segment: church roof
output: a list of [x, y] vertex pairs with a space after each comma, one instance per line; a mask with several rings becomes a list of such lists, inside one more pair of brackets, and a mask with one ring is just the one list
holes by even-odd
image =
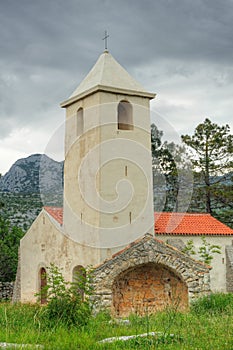
[[155, 212], [155, 234], [172, 235], [233, 235], [233, 230], [209, 214], [205, 213], [188, 213], [166, 212]]
[[[219, 221], [209, 214], [189, 213], [160, 212], [155, 212], [155, 234], [160, 235], [198, 235], [202, 236], [207, 235], [217, 235], [226, 236], [233, 235], [233, 230], [229, 227]], [[51, 207], [44, 207], [47, 213], [56, 220], [59, 224], [63, 224], [63, 208]]]
[[132, 95], [136, 95], [143, 96], [150, 98], [154, 98], [155, 94], [149, 93], [118, 63], [108, 51], [104, 51], [100, 56], [95, 64], [88, 74], [71, 95], [68, 100], [63, 102], [60, 106], [64, 107], [72, 103], [78, 99], [84, 96], [92, 93], [98, 90], [110, 91], [122, 93], [127, 93]]
[[51, 216], [61, 225], [63, 224], [63, 208], [55, 207], [50, 207], [46, 206], [45, 208], [44, 206], [45, 211]]

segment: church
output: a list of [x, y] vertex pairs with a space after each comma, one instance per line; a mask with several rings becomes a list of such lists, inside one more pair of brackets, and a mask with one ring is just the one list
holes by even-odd
[[[171, 213], [154, 213], [153, 204], [153, 196], [150, 121], [150, 100], [155, 98], [155, 94], [147, 91], [105, 50], [87, 75], [68, 99], [60, 104], [66, 110], [64, 180], [63, 208], [44, 207], [20, 242], [18, 268], [15, 286], [15, 299], [24, 302], [36, 302], [35, 293], [38, 293], [46, 282], [45, 276], [51, 263], [59, 267], [66, 281], [72, 281], [77, 273], [87, 266], [94, 266], [94, 295], [100, 307], [108, 307], [115, 316], [126, 316], [140, 309], [141, 314], [146, 308], [153, 312], [173, 303], [178, 300], [180, 309], [185, 309], [193, 299], [214, 291], [233, 291], [233, 230], [216, 220], [208, 214]], [[215, 257], [211, 268], [181, 252], [179, 246], [186, 243], [191, 238], [197, 246], [201, 246], [201, 236], [207, 237], [211, 244], [221, 244], [221, 254]]]

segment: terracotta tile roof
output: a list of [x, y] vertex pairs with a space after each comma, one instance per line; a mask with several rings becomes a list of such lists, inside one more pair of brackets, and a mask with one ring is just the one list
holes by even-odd
[[63, 208], [59, 207], [44, 207], [44, 209], [48, 212], [46, 213], [50, 214], [61, 226], [63, 222]]
[[[229, 235], [233, 235], [233, 230], [213, 217], [209, 214], [195, 213], [185, 213], [163, 212], [155, 212], [155, 234], [162, 235], [223, 235], [221, 236]], [[44, 207], [48, 214], [52, 216], [58, 223], [62, 225], [63, 221], [63, 208], [53, 207]]]
[[223, 235], [221, 236], [229, 235], [233, 235], [233, 230], [213, 217], [209, 214], [195, 213], [184, 213], [162, 212], [155, 212], [155, 234], [187, 235]]

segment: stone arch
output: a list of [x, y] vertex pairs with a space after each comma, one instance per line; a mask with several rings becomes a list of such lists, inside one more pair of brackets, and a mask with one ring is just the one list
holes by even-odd
[[74, 267], [72, 271], [72, 282], [77, 284], [77, 290], [80, 295], [82, 300], [84, 300], [85, 289], [86, 277], [86, 272], [85, 268], [81, 265], [78, 265]]
[[[102, 306], [111, 309], [114, 314], [121, 313], [122, 316], [124, 312], [118, 311], [119, 305], [116, 307], [117, 302], [115, 296], [117, 294], [116, 287], [116, 281], [124, 284], [123, 280], [125, 276], [130, 281], [129, 274], [134, 276], [138, 273], [142, 273], [141, 269], [146, 269], [148, 275], [152, 276], [156, 269], [158, 274], [164, 278], [163, 283], [161, 282], [159, 288], [160, 292], [155, 297], [163, 294], [168, 299], [161, 303], [157, 309], [161, 309], [161, 305], [165, 307], [166, 305], [171, 304], [180, 296], [176, 294], [176, 290], [181, 288], [182, 293], [183, 305], [181, 302], [181, 309], [185, 308], [189, 302], [199, 297], [210, 293], [210, 283], [209, 268], [204, 264], [196, 261], [180, 251], [156, 239], [150, 235], [146, 235], [141, 239], [133, 243], [121, 251], [115, 254], [112, 258], [96, 268], [94, 275], [94, 285], [96, 301]], [[156, 306], [151, 300], [151, 312], [156, 311]], [[156, 284], [155, 278], [152, 285]], [[141, 282], [137, 282], [140, 288]], [[132, 294], [128, 299], [132, 298]], [[166, 285], [166, 278], [168, 283]], [[128, 312], [126, 309], [125, 314]]]
[[46, 288], [47, 284], [47, 273], [45, 268], [43, 267], [41, 267], [39, 271], [39, 284], [40, 300], [41, 304], [43, 304], [47, 303], [47, 292]]
[[133, 109], [131, 103], [125, 100], [121, 101], [120, 101], [118, 105], [117, 112], [118, 130], [133, 130]]
[[113, 283], [112, 290], [112, 301], [113, 311], [116, 316], [123, 317], [127, 317], [132, 313], [136, 313], [142, 315], [148, 313], [153, 313], [169, 306], [183, 310], [188, 309], [188, 289], [186, 283], [172, 271], [166, 267], [160, 264], [150, 263], [146, 263], [129, 269], [117, 276]]
[[83, 109], [81, 106], [77, 111], [76, 120], [76, 135], [79, 136], [83, 133], [84, 128], [84, 124]]

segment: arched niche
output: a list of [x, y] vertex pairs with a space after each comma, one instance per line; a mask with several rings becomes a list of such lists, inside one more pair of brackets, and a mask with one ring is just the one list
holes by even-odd
[[133, 111], [131, 103], [127, 101], [122, 101], [118, 103], [117, 114], [118, 130], [133, 130]]

